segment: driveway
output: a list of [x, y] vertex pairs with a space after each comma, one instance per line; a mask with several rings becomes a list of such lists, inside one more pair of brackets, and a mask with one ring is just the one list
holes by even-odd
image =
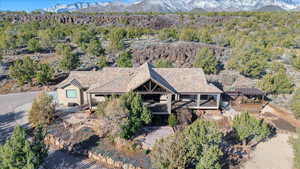
[[[0, 144], [3, 144], [5, 141], [11, 134], [14, 128], [17, 124], [25, 128], [28, 127], [28, 111], [31, 107], [31, 103], [36, 96], [40, 92], [27, 92], [25, 93], [18, 93], [14, 94], [0, 95]], [[49, 169], [106, 169], [95, 162], [94, 161], [90, 161], [81, 157], [74, 156], [64, 152], [60, 151], [50, 150], [48, 158], [46, 160], [44, 168]], [[49, 93], [55, 96], [55, 92]]]

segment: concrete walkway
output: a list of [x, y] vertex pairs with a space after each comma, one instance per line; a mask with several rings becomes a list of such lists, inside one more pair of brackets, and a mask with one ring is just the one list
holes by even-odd
[[[31, 103], [36, 96], [37, 96], [39, 92], [28, 92], [24, 93], [18, 93], [14, 94], [0, 95], [0, 144], [3, 144], [5, 141], [11, 134], [15, 126], [19, 125], [25, 128], [28, 127], [28, 111], [31, 107]], [[81, 157], [77, 157], [69, 154], [62, 151], [57, 151], [51, 150], [47, 159], [46, 160], [44, 168], [47, 169], [106, 169], [95, 162], [87, 160]], [[55, 95], [55, 93], [50, 93], [51, 95]]]

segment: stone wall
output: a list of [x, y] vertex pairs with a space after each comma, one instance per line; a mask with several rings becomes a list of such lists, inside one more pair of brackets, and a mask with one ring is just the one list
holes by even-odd
[[65, 150], [69, 152], [70, 153], [82, 155], [87, 156], [89, 159], [97, 161], [101, 163], [107, 164], [109, 166], [114, 168], [125, 169], [142, 169], [141, 167], [137, 167], [132, 165], [133, 164], [124, 163], [120, 161], [113, 160], [113, 159], [107, 156], [88, 150], [83, 150], [85, 151], [79, 150], [75, 150], [77, 149], [65, 141], [51, 134], [48, 134], [45, 140], [46, 144], [50, 145], [52, 148]]

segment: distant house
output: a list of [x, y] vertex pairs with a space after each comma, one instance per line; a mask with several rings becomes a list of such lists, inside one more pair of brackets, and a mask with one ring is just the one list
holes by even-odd
[[72, 71], [67, 79], [58, 85], [57, 88], [59, 103], [65, 105], [74, 104], [83, 105], [87, 104], [91, 109], [100, 102], [113, 95], [121, 95], [130, 91], [136, 92], [140, 94], [145, 104], [149, 107], [153, 114], [170, 114], [172, 110], [181, 107], [185, 107], [191, 109], [219, 109], [221, 94], [223, 92], [213, 85], [208, 83], [202, 69], [196, 68], [155, 68], [150, 64], [146, 63], [136, 68], [105, 68], [100, 71]]

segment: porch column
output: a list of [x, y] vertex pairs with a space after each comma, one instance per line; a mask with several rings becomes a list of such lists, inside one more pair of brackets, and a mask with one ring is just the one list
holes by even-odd
[[218, 94], [217, 97], [217, 107], [220, 108], [221, 94]]
[[172, 94], [168, 94], [167, 97], [167, 104], [168, 110], [168, 114], [171, 114], [171, 108], [172, 110], [171, 106], [172, 98]]
[[91, 95], [92, 94], [88, 93], [88, 98], [89, 102], [88, 100], [89, 104], [90, 109], [92, 109], [92, 100]]
[[198, 94], [197, 97], [197, 106], [199, 109], [200, 105], [201, 94]]

